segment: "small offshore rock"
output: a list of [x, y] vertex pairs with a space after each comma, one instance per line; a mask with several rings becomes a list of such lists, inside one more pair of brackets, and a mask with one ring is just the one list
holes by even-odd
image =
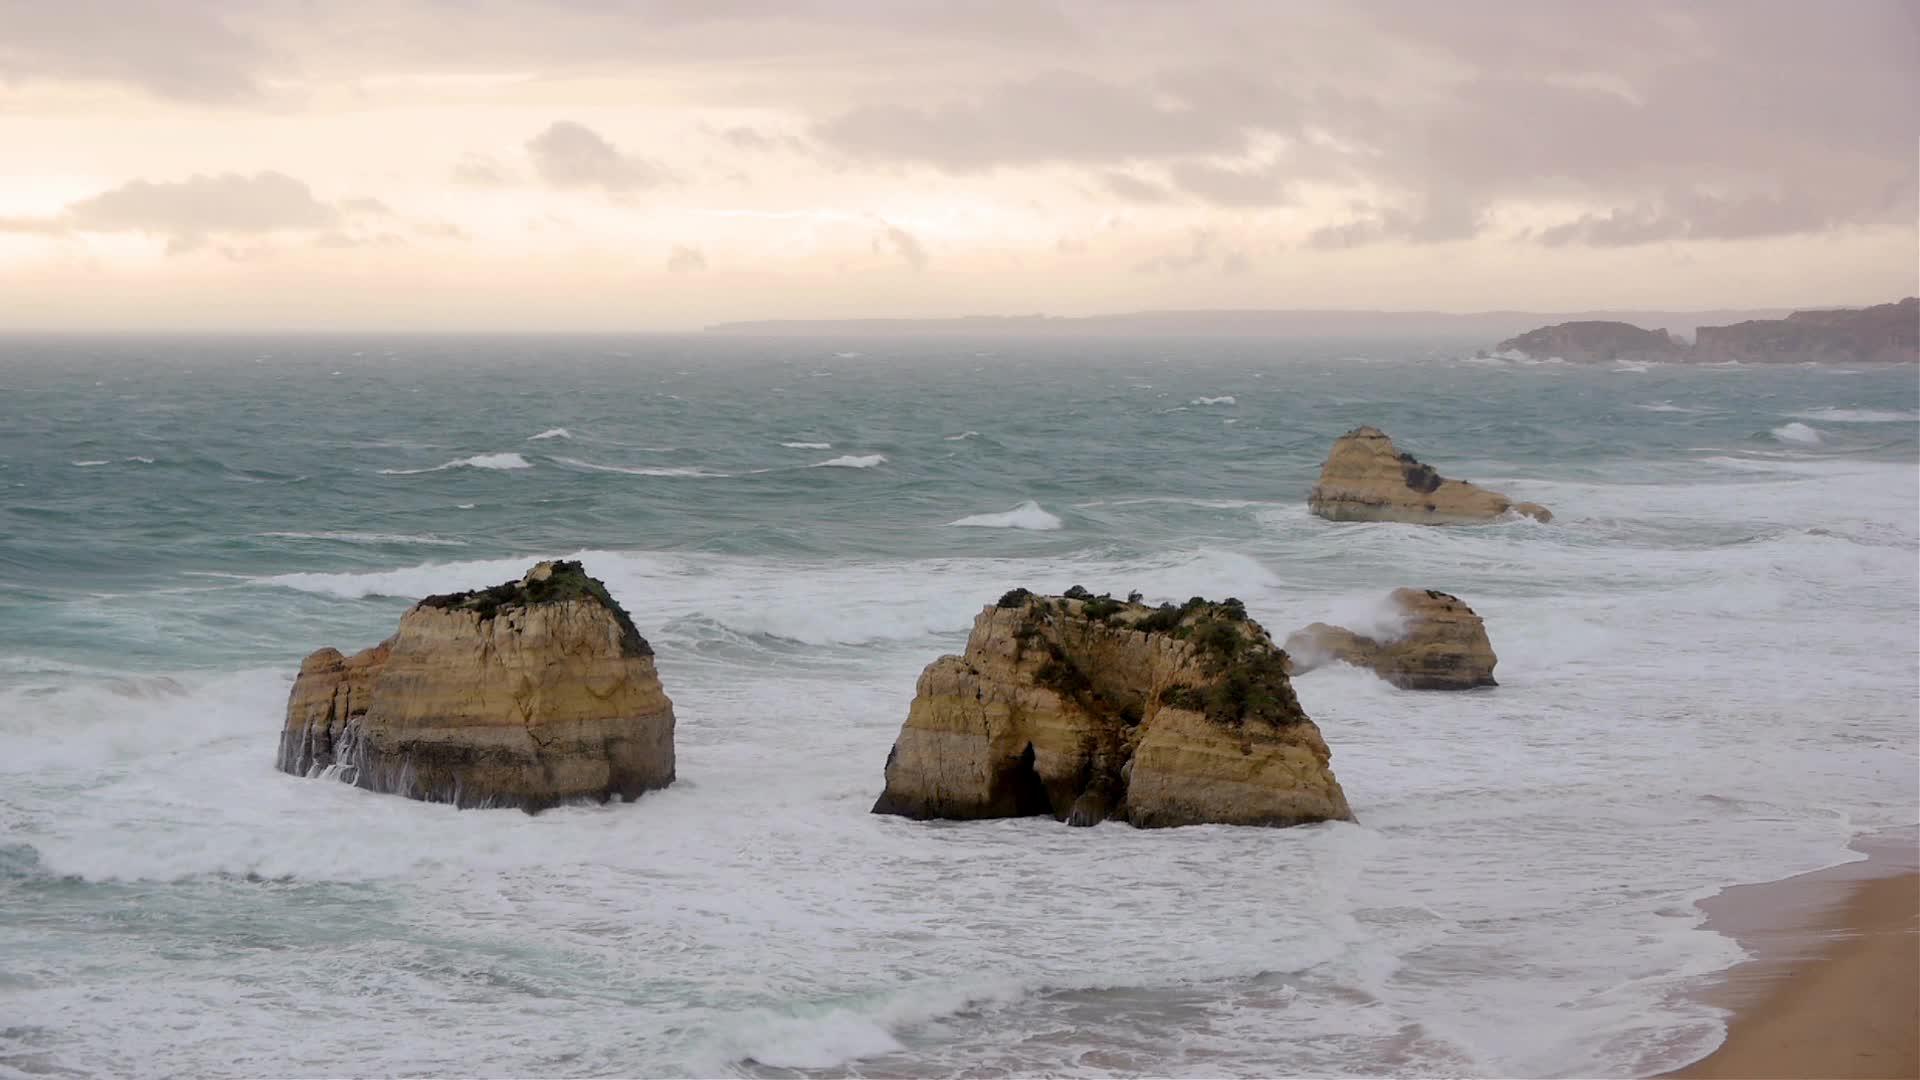
[[1399, 452], [1384, 431], [1365, 425], [1343, 434], [1332, 446], [1318, 482], [1308, 496], [1310, 512], [1333, 521], [1385, 521], [1436, 525], [1480, 523], [1495, 520], [1511, 512], [1549, 522], [1553, 514], [1538, 504], [1517, 501], [1464, 481], [1446, 479], [1410, 454]]
[[393, 638], [350, 657], [328, 647], [306, 657], [292, 689], [276, 762], [279, 770], [300, 776], [330, 775], [369, 790], [466, 807], [510, 806], [535, 811], [568, 801], [630, 799], [674, 781], [673, 711], [656, 672], [652, 650], [619, 604], [576, 562], [541, 562], [519, 580], [481, 590], [427, 597], [406, 611]]
[[1285, 645], [1293, 675], [1304, 674], [1331, 661], [1370, 669], [1385, 680], [1403, 689], [1460, 690], [1497, 686], [1492, 672], [1497, 662], [1481, 617], [1456, 596], [1437, 591], [1400, 588], [1389, 595], [1389, 603], [1406, 628], [1400, 636], [1384, 641], [1336, 626], [1316, 622], [1288, 636]]
[[972, 819], [1046, 815], [1081, 827], [1112, 819], [1145, 828], [1199, 824], [1291, 825], [1353, 818], [1319, 730], [1300, 708], [1287, 679], [1284, 655], [1237, 601], [1153, 607], [1075, 589], [1060, 597], [1013, 590], [977, 616], [963, 655], [941, 657], [926, 668], [885, 769], [885, 787], [872, 810], [919, 819]]

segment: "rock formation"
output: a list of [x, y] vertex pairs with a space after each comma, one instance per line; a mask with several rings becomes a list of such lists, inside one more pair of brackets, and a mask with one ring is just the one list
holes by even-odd
[[1913, 363], [1920, 359], [1920, 299], [1908, 298], [1899, 302], [1860, 309], [1795, 311], [1783, 320], [1755, 320], [1722, 327], [1699, 327], [1692, 355], [1693, 361], [1757, 363], [1834, 362], [1842, 363], [1891, 362]]
[[1602, 321], [1575, 321], [1539, 328], [1502, 342], [1495, 348], [1501, 352], [1516, 352], [1535, 359], [1559, 358], [1571, 362], [1666, 362], [1684, 360], [1687, 354], [1685, 346], [1674, 340], [1665, 330], [1645, 330], [1624, 322]]
[[292, 690], [277, 760], [279, 770], [302, 776], [334, 775], [361, 788], [464, 807], [511, 806], [533, 811], [571, 800], [631, 799], [674, 780], [673, 710], [656, 674], [652, 651], [618, 603], [576, 562], [542, 562], [520, 580], [478, 591], [426, 597], [404, 613], [395, 636], [352, 657], [326, 647], [305, 658]]
[[1075, 589], [1058, 598], [1014, 590], [977, 616], [963, 656], [942, 656], [922, 672], [909, 715], [886, 762], [884, 790], [872, 810], [915, 818], [975, 819], [1047, 814], [1076, 826], [1111, 818], [1147, 828], [1205, 823], [1287, 825], [1352, 818], [1344, 795], [1329, 767], [1330, 753], [1317, 728], [1299, 707], [1285, 672], [1285, 656], [1237, 601], [1151, 608]]
[[1370, 669], [1387, 681], [1404, 689], [1461, 690], [1497, 685], [1492, 673], [1497, 662], [1481, 618], [1457, 597], [1437, 591], [1399, 588], [1388, 598], [1397, 616], [1405, 620], [1401, 635], [1384, 641], [1323, 623], [1314, 623], [1288, 637], [1285, 646], [1293, 674], [1303, 674], [1329, 662], [1338, 661]]
[[1446, 479], [1408, 454], [1397, 452], [1389, 437], [1374, 427], [1359, 427], [1336, 440], [1323, 467], [1320, 479], [1309, 495], [1310, 512], [1333, 521], [1392, 521], [1421, 524], [1464, 524], [1495, 520], [1510, 511], [1546, 522], [1553, 518], [1547, 509], [1534, 503], [1517, 503], [1500, 494], [1463, 481]]
[[1570, 361], [1670, 361], [1708, 363], [1739, 362], [1749, 364], [1819, 362], [1854, 363], [1914, 363], [1920, 360], [1920, 297], [1858, 309], [1793, 311], [1783, 319], [1750, 320], [1729, 326], [1698, 326], [1694, 343], [1689, 347], [1662, 330], [1645, 330], [1628, 323], [1599, 321], [1571, 322], [1539, 328], [1500, 343], [1496, 348], [1538, 358], [1558, 357]]

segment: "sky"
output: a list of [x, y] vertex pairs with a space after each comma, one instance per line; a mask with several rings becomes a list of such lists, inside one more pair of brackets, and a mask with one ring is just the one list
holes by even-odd
[[1920, 5], [1908, 0], [1526, 3], [949, 0], [0, 0], [0, 329], [679, 330], [734, 319], [1099, 313], [1174, 308], [1532, 309], [1791, 307], [1881, 303], [1916, 292], [1920, 268]]

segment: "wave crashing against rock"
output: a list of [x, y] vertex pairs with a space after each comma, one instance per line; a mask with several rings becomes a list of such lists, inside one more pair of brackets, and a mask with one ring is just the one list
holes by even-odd
[[1337, 661], [1371, 669], [1381, 678], [1403, 689], [1464, 690], [1497, 685], [1492, 673], [1497, 661], [1481, 618], [1456, 596], [1437, 591], [1399, 588], [1388, 596], [1389, 605], [1405, 627], [1402, 633], [1384, 641], [1341, 627], [1316, 622], [1288, 636], [1284, 648], [1293, 664], [1290, 674], [1301, 675], [1329, 662]]
[[291, 693], [276, 766], [298, 776], [331, 775], [362, 788], [464, 807], [513, 806], [532, 812], [568, 801], [630, 799], [674, 781], [673, 711], [655, 670], [652, 650], [601, 582], [587, 575], [579, 562], [540, 562], [523, 579], [476, 591], [426, 597], [405, 613], [393, 638], [350, 657], [328, 647], [306, 657]]
[[964, 655], [941, 657], [923, 671], [906, 721], [886, 763], [886, 785], [872, 812], [922, 819], [971, 819], [1047, 815], [1074, 825], [1092, 825], [1112, 817], [1143, 828], [1201, 824], [1291, 825], [1353, 818], [1329, 765], [1331, 752], [1291, 691], [1284, 655], [1237, 601], [1151, 607], [1075, 589], [1054, 598], [1016, 589], [977, 615]]

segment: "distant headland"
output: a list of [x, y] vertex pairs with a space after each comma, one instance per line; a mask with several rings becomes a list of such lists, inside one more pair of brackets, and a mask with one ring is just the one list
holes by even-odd
[[1245, 310], [1157, 310], [1082, 316], [1019, 315], [934, 318], [779, 319], [728, 322], [707, 326], [707, 332], [744, 335], [894, 336], [940, 334], [967, 336], [1271, 337], [1341, 339], [1437, 338], [1478, 344], [1498, 340], [1547, 324], [1574, 321], [1624, 322], [1691, 335], [1697, 327], [1782, 317], [1788, 309], [1637, 310], [1550, 312], [1503, 310], [1470, 313], [1341, 309]]
[[1500, 342], [1495, 351], [1537, 359], [1559, 359], [1572, 362], [1796, 363], [1800, 362], [1913, 363], [1920, 359], [1920, 299], [1909, 298], [1897, 302], [1856, 309], [1822, 309], [1794, 311], [1782, 318], [1745, 320], [1728, 325], [1701, 325], [1691, 345], [1663, 329], [1648, 330], [1624, 320], [1581, 320], [1544, 326]]
[[729, 322], [707, 326], [707, 332], [728, 335], [870, 337], [941, 335], [985, 337], [1230, 337], [1318, 340], [1421, 340], [1459, 344], [1500, 340], [1493, 353], [1572, 362], [1915, 362], [1920, 326], [1920, 301], [1909, 299], [1862, 308], [1601, 311], [1546, 313], [1503, 310], [1471, 313], [1370, 310], [1164, 310], [1084, 316], [1017, 315], [940, 318], [782, 319]]

